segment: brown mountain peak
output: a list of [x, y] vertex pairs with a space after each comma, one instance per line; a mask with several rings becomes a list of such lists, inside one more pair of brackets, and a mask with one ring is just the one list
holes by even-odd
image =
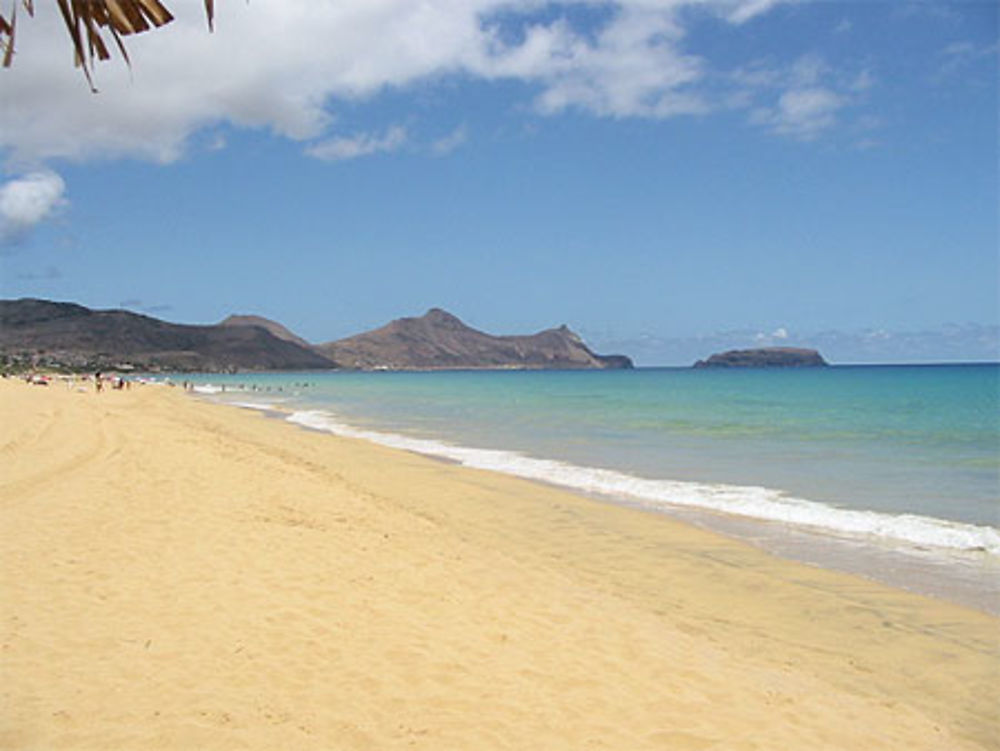
[[248, 314], [232, 314], [221, 322], [219, 326], [256, 326], [266, 330], [277, 338], [292, 342], [306, 348], [311, 348], [311, 344], [291, 331], [283, 325], [277, 322], [258, 315]]
[[631, 362], [625, 357], [603, 357], [590, 351], [579, 337], [565, 325], [526, 336], [494, 336], [470, 327], [452, 314], [440, 308], [431, 308], [423, 316], [398, 319], [378, 329], [318, 346], [318, 351], [346, 367], [362, 369], [448, 369], [481, 368], [505, 369], [602, 368], [631, 368]]
[[466, 327], [466, 325], [456, 316], [440, 308], [435, 307], [430, 309], [419, 319], [435, 325], [439, 325], [455, 327], [456, 326]]

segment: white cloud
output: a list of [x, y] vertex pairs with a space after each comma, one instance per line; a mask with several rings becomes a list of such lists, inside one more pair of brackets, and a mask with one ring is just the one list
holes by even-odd
[[[841, 115], [863, 102], [867, 93], [876, 86], [876, 78], [868, 68], [852, 70], [836, 70], [817, 55], [810, 54], [802, 56], [783, 67], [756, 61], [733, 72], [731, 79], [738, 90], [737, 106], [748, 108], [750, 122], [767, 127], [774, 133], [804, 141], [814, 140], [840, 122]], [[860, 114], [852, 124], [854, 130], [871, 129], [876, 120]]]
[[800, 57], [790, 65], [788, 73], [789, 84], [795, 88], [803, 88], [818, 85], [824, 76], [829, 73], [830, 68], [819, 55], [808, 54]]
[[779, 0], [751, 0], [747, 2], [734, 2], [730, 4], [731, 8], [726, 17], [733, 23], [742, 24], [757, 16], [762, 14], [769, 10], [774, 6], [778, 4]]
[[465, 143], [468, 137], [465, 124], [458, 126], [450, 133], [434, 142], [431, 146], [431, 152], [436, 156], [444, 156], [453, 152]]
[[967, 41], [962, 41], [949, 44], [940, 53], [941, 62], [937, 71], [932, 78], [933, 82], [940, 84], [962, 75], [968, 74], [969, 69], [980, 63], [987, 63], [991, 65], [991, 69], [995, 72], [995, 62], [998, 50], [998, 44], [982, 45]]
[[873, 341], [886, 340], [892, 337], [891, 333], [883, 329], [876, 329], [872, 330], [867, 330], [860, 333], [861, 338], [868, 341]]
[[623, 117], [634, 116], [659, 118], [705, 112], [709, 107], [701, 95], [689, 87], [704, 77], [704, 63], [701, 58], [681, 52], [679, 44], [684, 34], [676, 18], [676, 11], [683, 3], [635, 3], [622, 3], [617, 15], [591, 41], [574, 31], [567, 23], [560, 21], [547, 26], [534, 26], [527, 31], [523, 43], [511, 48], [494, 47], [490, 55], [481, 61], [481, 71], [485, 76], [515, 78], [543, 83], [543, 90], [536, 100], [537, 109], [551, 115], [573, 107], [605, 116]]
[[73, 61], [56, 8], [39, 3], [35, 18], [19, 23], [17, 56], [14, 66], [4, 74], [4, 106], [0, 112], [0, 146], [12, 150], [12, 160], [66, 157], [73, 159], [135, 157], [164, 162], [179, 158], [194, 131], [222, 123], [267, 130], [294, 140], [320, 139], [329, 135], [331, 98], [346, 100], [368, 97], [387, 87], [400, 86], [462, 68], [478, 42], [477, 9], [490, 4], [483, 0], [438, 0], [419, 4], [403, 0], [342, 0], [331, 4], [286, 0], [260, 0], [219, 4], [215, 34], [206, 32], [201, 2], [193, 0], [178, 0], [172, 6], [178, 19], [163, 29], [128, 39], [132, 69], [117, 61], [99, 64], [94, 78], [100, 93], [91, 95]]
[[754, 344], [761, 346], [765, 346], [772, 345], [777, 343], [782, 344], [786, 342], [790, 336], [786, 328], [782, 327], [778, 327], [773, 331], [769, 333], [763, 332], [757, 332], [753, 337]]
[[57, 212], [66, 202], [64, 197], [65, 183], [59, 175], [50, 171], [39, 171], [11, 180], [0, 186], [0, 242], [12, 242], [20, 239], [35, 226]]
[[[539, 112], [556, 113], [572, 108], [600, 116], [665, 118], [723, 108], [712, 88], [713, 61], [685, 50], [688, 8], [699, 8], [736, 27], [769, 12], [780, 0], [555, 0], [544, 4], [534, 0], [339, 0], [325, 4], [300, 0], [259, 0], [218, 4], [215, 33], [206, 32], [201, 0], [176, 0], [171, 7], [178, 19], [161, 30], [127, 39], [132, 69], [117, 61], [98, 64], [94, 81], [101, 93], [91, 95], [80, 72], [73, 67], [70, 46], [54, 4], [37, 4], [36, 17], [20, 23], [14, 67], [4, 72], [4, 106], [0, 110], [0, 150], [9, 165], [55, 158], [85, 159], [126, 157], [168, 162], [182, 156], [194, 132], [220, 125], [269, 130], [280, 136], [304, 142], [310, 151], [349, 151], [347, 140], [330, 133], [338, 105], [454, 75], [480, 81], [515, 80], [531, 85]], [[545, 6], [544, 21], [536, 11]]]
[[390, 152], [398, 150], [407, 140], [406, 130], [400, 126], [390, 127], [381, 137], [368, 134], [358, 134], [351, 137], [340, 137], [327, 140], [309, 147], [306, 151], [309, 155], [322, 160], [331, 161], [347, 160], [383, 152]]
[[780, 96], [776, 108], [767, 115], [776, 132], [797, 137], [806, 140], [814, 138], [822, 131], [832, 126], [835, 121], [837, 111], [846, 104], [846, 99], [828, 89], [817, 88], [791, 89]]

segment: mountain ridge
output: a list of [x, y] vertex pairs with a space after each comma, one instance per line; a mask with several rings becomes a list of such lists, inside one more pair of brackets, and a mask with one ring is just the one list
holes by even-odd
[[78, 370], [118, 369], [196, 371], [327, 369], [337, 366], [313, 350], [279, 338], [260, 326], [233, 326], [176, 324], [124, 310], [93, 310], [77, 304], [24, 298], [18, 300], [0, 300], [0, 354], [4, 365], [57, 367]]
[[396, 319], [381, 327], [349, 337], [316, 345], [316, 351], [348, 368], [361, 369], [599, 369], [632, 367], [631, 360], [624, 356], [602, 356], [591, 351], [577, 334], [564, 325], [529, 335], [491, 335], [471, 327], [452, 314], [440, 308], [431, 308], [422, 316]]
[[277, 322], [252, 314], [231, 315], [216, 325], [175, 324], [126, 310], [93, 310], [76, 303], [24, 298], [17, 300], [0, 300], [0, 367], [51, 367], [81, 370], [114, 369], [196, 371], [350, 369], [371, 370], [396, 369], [585, 369], [632, 368], [632, 361], [624, 355], [599, 355], [590, 350], [580, 336], [564, 325], [533, 334], [496, 336], [474, 329], [442, 308], [432, 308], [423, 316], [397, 319], [377, 329], [315, 346]]

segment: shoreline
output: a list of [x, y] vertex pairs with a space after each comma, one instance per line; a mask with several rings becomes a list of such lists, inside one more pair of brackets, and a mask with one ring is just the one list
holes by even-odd
[[[922, 545], [907, 541], [848, 534], [829, 528], [820, 528], [684, 505], [655, 505], [636, 497], [606, 492], [584, 490], [550, 479], [526, 476], [515, 471], [490, 469], [512, 477], [517, 477], [604, 503], [660, 515], [730, 537], [787, 560], [859, 576], [914, 593], [941, 599], [995, 616], [1000, 614], [1000, 557], [985, 550], [956, 550]], [[347, 432], [288, 419], [307, 408], [268, 403], [219, 399], [219, 394], [196, 389], [193, 396], [207, 403], [255, 411], [272, 418], [289, 422], [300, 429], [343, 438], [355, 438], [354, 433], [369, 433], [373, 436], [358, 439], [375, 445], [395, 447], [397, 437], [410, 441], [409, 436], [355, 428], [347, 424]], [[458, 466], [463, 466], [465, 460], [415, 448], [399, 449]], [[477, 452], [484, 450], [466, 446], [455, 446], [461, 450]], [[257, 394], [238, 388], [232, 392], [249, 396]], [[260, 396], [279, 396], [268, 392], [260, 392]]]
[[93, 748], [580, 748], [593, 745], [615, 748], [991, 748], [1000, 730], [995, 708], [998, 618], [850, 576], [781, 560], [745, 544], [667, 518], [597, 501], [521, 479], [437, 462], [415, 454], [308, 431], [254, 413], [196, 401], [165, 387], [145, 386], [102, 395], [0, 382], [3, 473], [4, 708], [0, 747]]

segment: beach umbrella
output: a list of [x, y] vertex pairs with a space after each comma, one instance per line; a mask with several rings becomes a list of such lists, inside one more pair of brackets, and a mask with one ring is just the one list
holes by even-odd
[[[129, 59], [122, 37], [142, 32], [171, 23], [173, 16], [166, 6], [158, 0], [56, 0], [69, 36], [76, 65], [81, 67], [90, 87], [94, 89], [91, 75], [94, 59], [103, 60], [110, 59], [112, 48], [117, 48], [123, 59], [129, 64]], [[33, 16], [35, 0], [12, 0], [10, 13], [0, 12], [0, 51], [3, 67], [9, 67], [13, 61], [18, 9], [21, 5], [29, 16]], [[211, 30], [214, 16], [214, 0], [204, 0], [206, 16]]]

